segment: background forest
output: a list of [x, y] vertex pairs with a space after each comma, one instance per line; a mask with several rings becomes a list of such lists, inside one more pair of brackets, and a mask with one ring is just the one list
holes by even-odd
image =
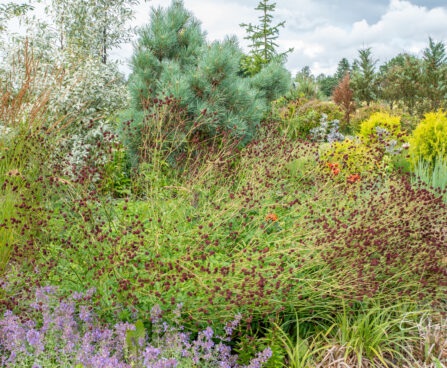
[[[275, 2], [262, 0], [253, 11], [259, 16], [257, 23], [241, 23], [250, 46], [244, 51], [234, 35], [219, 41], [209, 40], [199, 20], [178, 0], [151, 10], [144, 27], [131, 27], [139, 0], [52, 0], [46, 3], [46, 20], [31, 16], [37, 1], [0, 3], [0, 365], [6, 367], [215, 367], [226, 368], [295, 367], [375, 367], [442, 368], [447, 366], [447, 57], [445, 41], [429, 38], [421, 56], [402, 53], [379, 65], [372, 48], [359, 48], [356, 60], [341, 59], [335, 74], [314, 76], [307, 66], [293, 76], [284, 65], [294, 49], [279, 51], [278, 40], [287, 23], [274, 21]], [[122, 74], [110, 51], [136, 36], [128, 76]], [[27, 30], [22, 36], [8, 28], [15, 19]]]

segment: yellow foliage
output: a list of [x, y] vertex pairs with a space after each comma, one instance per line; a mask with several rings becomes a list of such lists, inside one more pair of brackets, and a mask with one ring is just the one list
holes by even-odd
[[360, 131], [360, 135], [366, 143], [374, 143], [378, 142], [380, 138], [380, 134], [378, 134], [378, 131], [382, 131], [386, 133], [381, 139], [390, 140], [395, 140], [399, 142], [403, 142], [403, 136], [406, 135], [402, 132], [401, 127], [400, 117], [391, 115], [385, 112], [376, 112], [361, 124]]
[[422, 121], [418, 125], [410, 138], [410, 152], [412, 159], [412, 164], [415, 165], [419, 159], [421, 159], [433, 165], [437, 157], [443, 158], [447, 158], [447, 118], [446, 113], [442, 110], [435, 112], [427, 113]]
[[387, 156], [378, 155], [375, 147], [367, 145], [361, 139], [351, 140], [347, 139], [342, 142], [335, 142], [327, 149], [320, 153], [320, 162], [329, 173], [341, 181], [345, 181], [352, 175], [358, 175], [362, 178], [385, 174], [389, 167], [389, 161]]

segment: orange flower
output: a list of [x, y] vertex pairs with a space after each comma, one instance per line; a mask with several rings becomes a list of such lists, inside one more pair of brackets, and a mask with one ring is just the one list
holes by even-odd
[[333, 169], [332, 167], [332, 172], [334, 175], [338, 175], [340, 173], [340, 169], [339, 169], [335, 167]]
[[360, 180], [360, 176], [357, 174], [351, 174], [348, 178], [347, 180], [349, 184], [350, 182], [351, 184], [356, 182], [356, 181]]
[[278, 216], [275, 214], [271, 213], [266, 217], [266, 221], [270, 221], [268, 220], [274, 221], [278, 220]]
[[330, 169], [338, 168], [339, 164], [338, 166], [338, 163], [329, 163], [328, 161], [327, 165], [328, 165]]

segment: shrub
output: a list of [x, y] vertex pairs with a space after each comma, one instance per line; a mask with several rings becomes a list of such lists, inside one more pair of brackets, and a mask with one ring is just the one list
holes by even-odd
[[447, 156], [447, 117], [445, 112], [441, 110], [426, 114], [424, 118], [414, 130], [410, 139], [410, 152], [413, 165], [415, 165], [420, 158], [434, 166], [436, 158], [443, 159]]
[[376, 103], [372, 103], [368, 106], [359, 107], [351, 117], [350, 127], [353, 133], [360, 132], [362, 122], [369, 119], [371, 115], [378, 112], [391, 113], [391, 111], [388, 106]]
[[[83, 166], [87, 157], [97, 150], [96, 142], [104, 133], [109, 134], [115, 124], [114, 117], [118, 111], [128, 106], [128, 94], [123, 75], [119, 73], [117, 63], [104, 64], [97, 58], [89, 56], [81, 58], [69, 49], [52, 51], [51, 46], [30, 41], [36, 48], [32, 49], [27, 42], [19, 39], [12, 46], [5, 58], [10, 64], [2, 76], [6, 78], [2, 89], [7, 88], [10, 95], [21, 97], [20, 104], [10, 104], [9, 109], [13, 106], [20, 107], [22, 111], [5, 111], [4, 105], [0, 109], [0, 123], [5, 115], [9, 120], [14, 119], [18, 122], [31, 125], [39, 123], [39, 128], [65, 136], [58, 141], [57, 150], [64, 153], [64, 160], [67, 168], [74, 165]], [[97, 156], [99, 165], [105, 163], [105, 157]], [[71, 173], [73, 179], [76, 173]], [[26, 88], [26, 94], [22, 94]]]
[[404, 135], [401, 129], [400, 121], [400, 117], [396, 116], [391, 116], [390, 114], [381, 112], [376, 112], [361, 124], [360, 131], [360, 135], [366, 143], [376, 143], [381, 139], [389, 142], [389, 141], [393, 139], [397, 141], [402, 142], [402, 138]]
[[389, 170], [389, 162], [380, 150], [373, 146], [369, 146], [359, 139], [350, 140], [349, 138], [341, 142], [335, 142], [329, 147], [322, 147], [320, 155], [320, 162], [325, 171], [332, 176], [335, 180], [345, 182], [353, 175], [359, 175], [363, 182], [366, 179], [372, 179], [376, 180], [377, 176], [384, 176]]
[[282, 121], [283, 130], [292, 138], [305, 137], [309, 135], [311, 130], [318, 127], [324, 115], [330, 121], [343, 119], [343, 112], [333, 103], [329, 102], [323, 102], [316, 100], [298, 99], [288, 103], [286, 107], [279, 107], [279, 115]]

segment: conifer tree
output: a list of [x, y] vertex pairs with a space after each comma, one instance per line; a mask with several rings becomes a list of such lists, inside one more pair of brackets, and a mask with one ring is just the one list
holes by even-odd
[[429, 101], [431, 110], [434, 111], [441, 107], [441, 103], [447, 96], [447, 56], [444, 43], [442, 41], [436, 43], [430, 36], [428, 47], [424, 50], [423, 57], [423, 77], [424, 95]]
[[346, 58], [343, 58], [339, 61], [335, 75], [339, 82], [345, 77], [346, 73], [350, 72], [351, 68], [349, 62]]
[[352, 76], [352, 87], [354, 91], [354, 97], [360, 102], [366, 102], [369, 107], [371, 102], [376, 100], [377, 96], [377, 80], [375, 70], [375, 66], [377, 61], [372, 59], [371, 48], [368, 48], [359, 50], [359, 59], [355, 61]]
[[339, 81], [336, 76], [326, 75], [322, 73], [317, 77], [317, 81], [319, 85], [321, 91], [326, 97], [330, 97], [333, 93], [334, 88], [336, 87]]
[[242, 68], [245, 69], [248, 74], [253, 75], [257, 73], [261, 70], [262, 66], [274, 60], [284, 62], [288, 53], [293, 52], [293, 48], [283, 53], [277, 53], [278, 44], [276, 42], [279, 36], [279, 28], [285, 26], [285, 20], [275, 25], [272, 24], [273, 20], [273, 13], [276, 7], [276, 3], [270, 3], [270, 0], [261, 0], [255, 10], [261, 11], [261, 16], [259, 16], [259, 24], [257, 25], [243, 23], [239, 25], [245, 29], [247, 34], [244, 38], [250, 41], [250, 54], [242, 59]]
[[[151, 108], [150, 103], [146, 106], [143, 101], [152, 101], [164, 94], [177, 98], [190, 115], [197, 116], [206, 110], [213, 117], [200, 127], [201, 132], [208, 136], [214, 136], [218, 130], [232, 130], [235, 135], [247, 141], [253, 138], [256, 129], [265, 112], [269, 109], [270, 102], [286, 92], [289, 88], [291, 83], [290, 73], [279, 64], [271, 62], [253, 77], [246, 78], [239, 75], [240, 67], [239, 63], [243, 54], [235, 38], [227, 38], [221, 42], [207, 43], [199, 22], [190, 12], [185, 9], [182, 1], [176, 0], [167, 8], [152, 8], [149, 24], [141, 29], [132, 60], [132, 72], [129, 82], [133, 103], [132, 115], [136, 132], [141, 131], [140, 127], [146, 110]], [[136, 152], [136, 146], [130, 149]]]

